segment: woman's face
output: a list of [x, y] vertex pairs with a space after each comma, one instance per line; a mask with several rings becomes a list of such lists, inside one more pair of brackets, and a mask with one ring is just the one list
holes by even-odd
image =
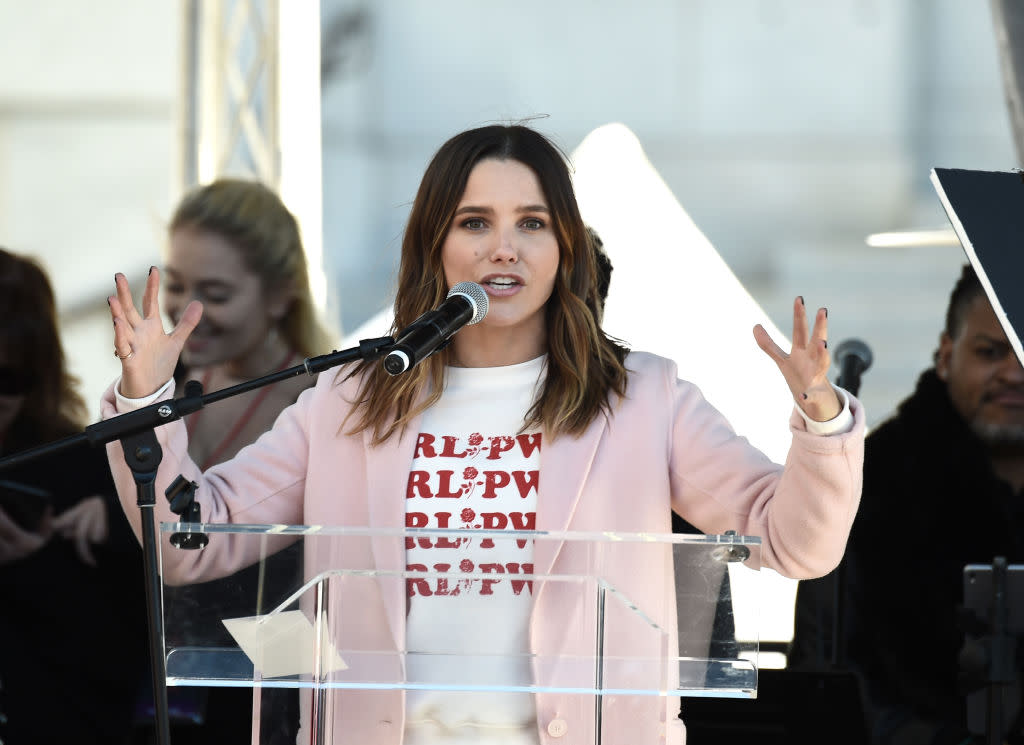
[[543, 353], [546, 341], [545, 306], [552, 293], [559, 265], [559, 248], [549, 207], [534, 171], [519, 161], [488, 159], [479, 162], [472, 170], [442, 248], [443, 269], [449, 288], [462, 281], [471, 281], [481, 285], [489, 297], [489, 312], [480, 324], [464, 328], [455, 339], [457, 346], [460, 339], [498, 333], [504, 342], [522, 346], [526, 360]]
[[254, 363], [257, 369], [274, 363], [261, 358], [287, 308], [288, 296], [285, 292], [267, 293], [259, 277], [245, 266], [238, 249], [218, 234], [198, 229], [182, 228], [171, 232], [164, 273], [163, 304], [167, 316], [176, 324], [188, 303], [195, 298], [203, 303], [203, 313], [200, 322], [187, 341], [182, 353], [182, 360], [187, 367], [204, 367], [223, 364], [240, 365], [243, 369]]

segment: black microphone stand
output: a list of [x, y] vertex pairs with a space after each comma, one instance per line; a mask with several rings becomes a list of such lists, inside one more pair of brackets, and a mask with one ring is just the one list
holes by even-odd
[[[162, 458], [162, 450], [156, 438], [155, 428], [177, 420], [212, 403], [305, 373], [311, 376], [329, 368], [359, 360], [372, 360], [385, 354], [396, 345], [394, 339], [390, 336], [360, 341], [358, 346], [305, 360], [302, 364], [208, 394], [203, 394], [198, 381], [188, 381], [183, 398], [166, 400], [87, 426], [83, 432], [0, 459], [0, 470], [58, 453], [86, 441], [95, 447], [119, 440], [136, 484], [138, 505], [140, 509], [142, 540], [157, 741], [158, 745], [169, 745], [170, 738], [166, 686], [166, 665], [163, 653], [163, 618], [154, 512], [156, 503], [155, 486], [157, 472]], [[168, 491], [168, 498], [172, 500], [181, 489], [176, 482]]]
[[[843, 341], [836, 347], [835, 356], [843, 361], [835, 384], [856, 397], [859, 391], [862, 373], [869, 367], [872, 361], [871, 349], [859, 339], [850, 338]], [[834, 580], [832, 590], [832, 617], [830, 662], [832, 670], [842, 670], [846, 664], [845, 626], [844, 617], [845, 612], [846, 561], [843, 557], [834, 571]]]

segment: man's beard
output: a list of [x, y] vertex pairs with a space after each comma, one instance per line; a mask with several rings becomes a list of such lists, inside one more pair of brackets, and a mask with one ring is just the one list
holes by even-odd
[[973, 433], [988, 447], [1011, 451], [1019, 450], [1024, 454], [1024, 423], [1018, 424], [1000, 424], [976, 419], [971, 422], [970, 427]]

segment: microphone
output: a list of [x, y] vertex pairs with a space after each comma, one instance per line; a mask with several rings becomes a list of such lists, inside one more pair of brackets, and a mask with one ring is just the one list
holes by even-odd
[[833, 353], [833, 357], [840, 371], [835, 384], [856, 395], [860, 386], [860, 375], [869, 368], [873, 360], [872, 352], [866, 343], [858, 339], [852, 338], [840, 342]]
[[392, 376], [405, 372], [446, 345], [451, 337], [464, 326], [478, 323], [487, 315], [489, 302], [488, 297], [480, 285], [472, 282], [460, 282], [450, 289], [446, 299], [437, 309], [424, 313], [409, 326], [400, 332], [395, 346], [386, 356], [383, 363], [384, 369]]

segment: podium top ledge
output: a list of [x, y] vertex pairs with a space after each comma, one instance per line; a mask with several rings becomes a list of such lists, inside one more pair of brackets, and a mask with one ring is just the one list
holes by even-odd
[[619, 542], [759, 546], [762, 542], [760, 536], [742, 536], [731, 533], [710, 535], [643, 532], [506, 530], [474, 529], [402, 528], [379, 528], [319, 525], [175, 523], [162, 521], [159, 528], [162, 533], [253, 534], [301, 536], [376, 537], [412, 537], [465, 536], [470, 531], [474, 537], [511, 538], [524, 539], [611, 543]]

